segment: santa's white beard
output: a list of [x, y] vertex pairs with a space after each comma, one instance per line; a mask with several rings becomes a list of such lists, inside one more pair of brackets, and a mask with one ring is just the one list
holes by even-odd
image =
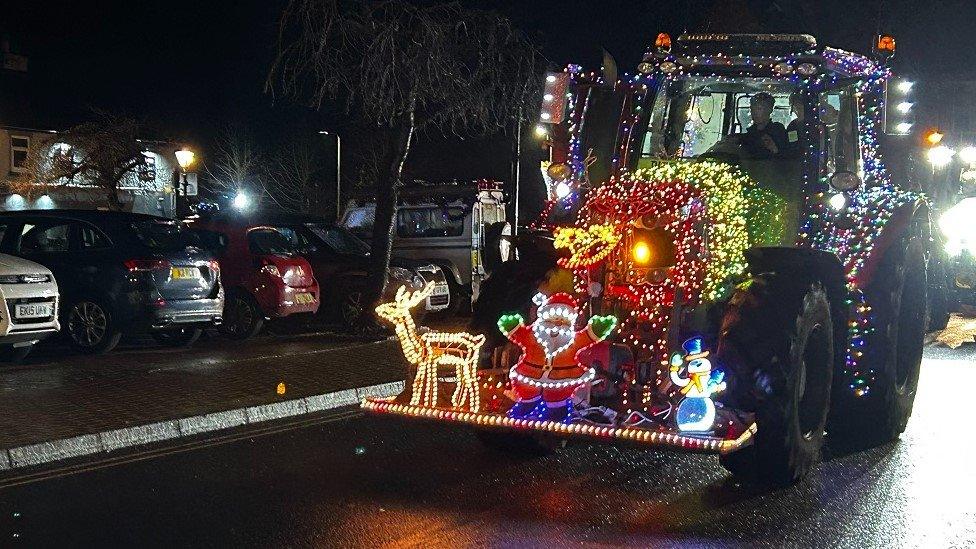
[[547, 355], [554, 355], [569, 347], [572, 343], [575, 335], [571, 327], [567, 324], [544, 321], [536, 322], [533, 326], [533, 332], [536, 339], [545, 350]]

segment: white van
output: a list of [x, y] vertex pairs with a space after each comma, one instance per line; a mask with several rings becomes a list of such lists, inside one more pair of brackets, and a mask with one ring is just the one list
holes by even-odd
[[[393, 250], [395, 255], [432, 263], [443, 270], [450, 286], [452, 308], [470, 308], [471, 299], [477, 299], [481, 282], [501, 263], [509, 259], [512, 227], [506, 220], [505, 197], [500, 183], [483, 181], [473, 185], [435, 185], [406, 188], [401, 193], [401, 203], [398, 207]], [[375, 202], [368, 202], [346, 208], [341, 224], [362, 238], [369, 241], [375, 216]]]

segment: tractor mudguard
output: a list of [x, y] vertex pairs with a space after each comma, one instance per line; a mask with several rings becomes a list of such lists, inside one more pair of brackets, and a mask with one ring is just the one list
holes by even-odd
[[887, 250], [899, 237], [910, 224], [921, 215], [926, 216], [926, 222], [922, 230], [928, 231], [927, 208], [926, 204], [922, 199], [904, 205], [892, 212], [891, 218], [885, 225], [880, 235], [875, 239], [875, 243], [862, 268], [859, 278], [861, 287], [869, 286]]
[[744, 255], [750, 270], [753, 274], [766, 273], [774, 273], [785, 274], [799, 284], [819, 283], [825, 289], [829, 301], [833, 328], [834, 351], [836, 356], [843, 356], [848, 343], [847, 324], [849, 318], [848, 293], [843, 265], [835, 254], [825, 251], [807, 248], [775, 247], [759, 247], [746, 250]]
[[758, 247], [745, 250], [744, 255], [751, 272], [755, 274], [770, 272], [785, 273], [796, 279], [798, 283], [820, 282], [826, 291], [831, 303], [843, 303], [847, 295], [844, 269], [838, 257], [832, 253], [814, 249], [786, 247]]

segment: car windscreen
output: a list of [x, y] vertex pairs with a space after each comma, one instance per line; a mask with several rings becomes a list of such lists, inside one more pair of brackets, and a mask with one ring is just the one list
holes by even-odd
[[159, 220], [133, 222], [131, 226], [134, 235], [141, 244], [153, 251], [162, 252], [181, 250], [189, 246], [200, 246], [199, 238], [181, 224], [176, 222]]
[[227, 248], [228, 240], [227, 236], [223, 233], [215, 231], [202, 229], [189, 229], [198, 238], [200, 243], [203, 248], [213, 253], [219, 254], [224, 252]]
[[402, 238], [419, 238], [458, 237], [463, 235], [466, 212], [463, 207], [420, 207], [402, 208], [397, 213], [397, 235]]
[[339, 227], [316, 224], [306, 224], [306, 227], [319, 239], [337, 253], [355, 255], [364, 255], [369, 253], [370, 249], [366, 243], [356, 237], [348, 231]]
[[297, 251], [295, 246], [287, 237], [277, 230], [273, 228], [268, 227], [266, 228], [256, 228], [248, 232], [248, 245], [251, 253], [257, 255], [291, 255]]

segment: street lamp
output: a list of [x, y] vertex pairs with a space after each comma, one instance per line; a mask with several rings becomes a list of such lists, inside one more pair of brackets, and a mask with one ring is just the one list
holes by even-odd
[[244, 190], [239, 190], [234, 197], [232, 203], [233, 207], [239, 210], [244, 210], [248, 208], [250, 204], [250, 199]]
[[186, 187], [188, 183], [187, 178], [187, 169], [194, 161], [196, 154], [185, 146], [175, 152], [176, 159], [180, 169], [180, 176], [173, 194], [172, 203], [172, 213], [175, 218], [177, 215], [177, 197], [182, 194], [185, 194]]
[[186, 169], [193, 163], [195, 157], [195, 153], [184, 146], [183, 148], [175, 152], [178, 163], [182, 171], [185, 173]]
[[334, 134], [328, 131], [322, 130], [317, 133], [328, 136], [334, 135], [336, 140], [336, 222], [338, 225], [341, 214], [341, 203], [340, 199], [341, 191], [341, 139], [337, 132]]

